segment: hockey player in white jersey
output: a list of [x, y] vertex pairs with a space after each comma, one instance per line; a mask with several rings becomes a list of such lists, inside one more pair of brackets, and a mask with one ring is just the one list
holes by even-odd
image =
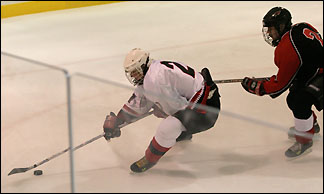
[[154, 115], [160, 118], [164, 118], [160, 124], [145, 153], [144, 157], [133, 163], [130, 167], [133, 172], [143, 172], [154, 166], [163, 155], [178, 141], [191, 139], [193, 134], [204, 131], [213, 127], [218, 117], [220, 109], [220, 97], [217, 86], [213, 81], [207, 68], [204, 68], [200, 73], [185, 64], [169, 61], [162, 61], [151, 59], [148, 52], [135, 48], [128, 53], [124, 62], [124, 67], [126, 76], [131, 83], [136, 86], [134, 93], [117, 114], [117, 116], [112, 112], [107, 116], [103, 126], [106, 140], [120, 136], [121, 132], [118, 126], [144, 114], [153, 109]]

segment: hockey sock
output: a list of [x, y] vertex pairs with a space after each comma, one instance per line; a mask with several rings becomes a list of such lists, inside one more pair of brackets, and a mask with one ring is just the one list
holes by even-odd
[[[316, 118], [316, 115], [313, 112], [310, 117], [307, 119], [301, 119], [295, 118], [295, 127], [298, 132], [304, 132], [306, 135], [295, 134], [296, 141], [303, 144], [307, 143], [313, 140], [312, 139], [312, 138], [315, 131], [314, 128], [314, 122]], [[315, 117], [313, 116], [315, 115]]]
[[[296, 141], [301, 143], [304, 144], [309, 142], [313, 139], [312, 138], [301, 136], [297, 136], [299, 135], [295, 134]], [[314, 132], [314, 127], [308, 131], [305, 132], [308, 133], [312, 135], [313, 135], [315, 131]]]
[[168, 148], [166, 148], [159, 145], [155, 139], [155, 137], [153, 137], [153, 138], [150, 143], [150, 144], [147, 149], [146, 148], [145, 155], [146, 159], [150, 162], [155, 163], [172, 147]]

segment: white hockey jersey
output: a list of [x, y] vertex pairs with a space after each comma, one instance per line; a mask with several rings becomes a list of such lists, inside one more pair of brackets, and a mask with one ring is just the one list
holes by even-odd
[[134, 116], [138, 116], [147, 112], [155, 105], [157, 106], [168, 115], [172, 115], [178, 111], [186, 108], [189, 104], [189, 103], [196, 94], [196, 93], [204, 89], [204, 79], [201, 74], [185, 64], [169, 61], [163, 61], [153, 60], [144, 78], [143, 85], [137, 86], [132, 96], [123, 108], [124, 111]]

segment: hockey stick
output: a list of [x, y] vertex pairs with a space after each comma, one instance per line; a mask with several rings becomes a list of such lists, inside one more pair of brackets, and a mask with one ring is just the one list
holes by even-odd
[[[70, 150], [70, 148], [66, 148], [66, 149], [60, 152], [55, 154], [48, 158], [47, 158], [44, 160], [29, 167], [23, 168], [16, 168], [12, 169], [8, 175], [8, 176], [14, 174], [18, 173], [22, 173], [37, 167], [57, 157]], [[73, 152], [74, 151], [96, 140], [104, 136], [105, 135], [104, 131], [103, 133], [73, 148]], [[153, 111], [151, 111], [147, 113], [138, 118], [135, 119], [128, 123], [125, 123], [119, 126], [121, 128], [126, 126], [137, 121], [150, 115], [153, 114]]]
[[[213, 79], [214, 83], [218, 84], [219, 83], [232, 83], [241, 82], [244, 80], [242, 79], [228, 79], [224, 80], [214, 80]], [[258, 78], [253, 78], [256, 80], [263, 80], [270, 79], [270, 77], [262, 77]]]

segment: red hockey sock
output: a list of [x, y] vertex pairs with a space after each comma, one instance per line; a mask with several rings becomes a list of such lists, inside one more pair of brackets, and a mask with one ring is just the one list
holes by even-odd
[[[296, 133], [295, 135], [296, 141], [301, 143], [304, 144], [309, 142], [313, 139], [312, 138], [303, 136], [298, 136]], [[304, 132], [307, 133], [312, 137], [315, 131], [314, 132], [314, 127], [308, 131]]]
[[147, 149], [146, 148], [145, 155], [146, 159], [150, 162], [155, 163], [172, 147], [168, 148], [166, 148], [159, 145], [155, 139], [155, 137], [153, 137], [153, 138], [150, 143], [150, 144]]

